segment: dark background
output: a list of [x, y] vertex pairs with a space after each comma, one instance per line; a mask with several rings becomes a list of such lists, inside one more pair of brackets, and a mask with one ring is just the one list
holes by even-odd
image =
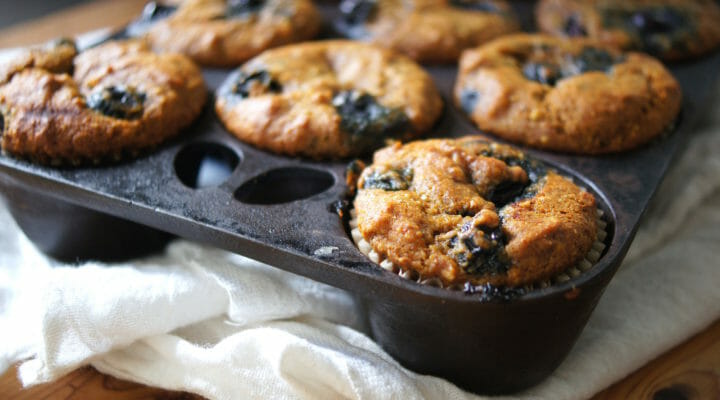
[[[93, 0], [4, 0], [0, 0], [0, 28], [5, 28], [18, 23], [43, 16], [64, 8], [81, 3], [88, 3]], [[123, 1], [121, 0], [113, 0], [116, 1]]]

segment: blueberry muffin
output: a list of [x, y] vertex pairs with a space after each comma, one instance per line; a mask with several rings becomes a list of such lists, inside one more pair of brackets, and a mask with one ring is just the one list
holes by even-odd
[[364, 154], [383, 145], [388, 138], [407, 139], [424, 132], [431, 128], [441, 113], [443, 104], [430, 76], [410, 59], [392, 51], [357, 42], [339, 40], [299, 44], [270, 50], [251, 60], [232, 74], [218, 90], [216, 104], [217, 113], [227, 129], [240, 139], [261, 148], [281, 154], [303, 156], [318, 159], [333, 159]]
[[537, 8], [537, 23], [542, 31], [562, 36], [586, 36], [607, 44], [614, 45], [627, 50], [638, 50], [646, 52], [665, 60], [678, 60], [697, 56], [706, 53], [720, 45], [720, 6], [714, 0], [636, 0], [632, 1], [614, 0], [586, 1], [580, 0], [541, 0]]
[[31, 49], [0, 66], [0, 144], [5, 152], [42, 163], [63, 164], [76, 164], [122, 158], [157, 145], [192, 122], [201, 111], [206, 97], [206, 90], [201, 72], [187, 57], [172, 54], [155, 55], [141, 42], [108, 43], [77, 54], [73, 42], [61, 41], [44, 48]]
[[353, 235], [361, 250], [384, 267], [418, 275], [420, 281], [439, 280], [442, 286], [481, 285], [524, 287], [556, 276], [584, 261], [598, 240], [599, 229], [595, 198], [568, 179], [525, 157], [523, 153], [511, 147], [490, 142], [477, 135], [457, 139], [438, 139], [393, 145], [376, 152], [372, 165], [363, 170], [358, 181], [354, 207]]
[[682, 99], [680, 86], [660, 62], [642, 53], [623, 53], [613, 48], [584, 39], [565, 39], [542, 35], [523, 34], [502, 38], [476, 49], [466, 51], [461, 58], [458, 78], [454, 90], [456, 104], [466, 112], [479, 128], [510, 141], [548, 150], [581, 154], [598, 154], [624, 151], [640, 146], [668, 130], [678, 116]]
[[158, 19], [148, 30], [145, 37], [156, 51], [177, 52], [187, 55], [200, 64], [208, 66], [230, 67], [239, 65], [269, 48], [310, 39], [316, 35], [321, 25], [321, 17], [310, 0], [187, 0], [182, 2], [176, 10], [166, 7], [151, 6], [144, 12], [144, 19], [149, 20]]
[[389, 0], [385, 1], [365, 0], [345, 0], [340, 3], [341, 17], [337, 25], [339, 29], [351, 38], [370, 42], [397, 50], [422, 63], [455, 63], [464, 49], [477, 46], [489, 40], [518, 30], [519, 26], [513, 16], [507, 2], [491, 0], [415, 0], [411, 1]]

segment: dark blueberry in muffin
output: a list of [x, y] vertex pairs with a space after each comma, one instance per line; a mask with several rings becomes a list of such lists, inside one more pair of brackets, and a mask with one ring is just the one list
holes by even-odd
[[350, 198], [355, 195], [357, 191], [357, 184], [360, 176], [366, 165], [363, 161], [356, 159], [349, 163], [346, 167], [345, 172], [345, 181], [347, 188], [347, 194]]
[[641, 43], [641, 47], [646, 51], [653, 54], [660, 54], [670, 49], [682, 46], [684, 42], [683, 37], [690, 29], [689, 24], [685, 16], [678, 11], [667, 7], [649, 9], [636, 12], [630, 18], [631, 24], [637, 31]]
[[464, 89], [461, 94], [460, 99], [461, 106], [464, 111], [469, 114], [472, 114], [477, 104], [479, 98], [479, 94], [477, 91], [470, 89]]
[[536, 62], [532, 61], [526, 62], [523, 66], [523, 75], [528, 79], [552, 86], [554, 86], [559, 80], [587, 72], [594, 71], [608, 72], [614, 65], [623, 59], [617, 59], [605, 50], [589, 47], [585, 47], [580, 53], [568, 58], [562, 65], [558, 65], [548, 62]]
[[559, 66], [545, 62], [528, 62], [523, 67], [523, 74], [527, 79], [552, 86], [560, 79], [564, 77]]
[[228, 0], [227, 5], [226, 16], [229, 18], [239, 16], [244, 16], [245, 14], [254, 13], [258, 12], [265, 4], [265, 0]]
[[451, 0], [450, 4], [456, 7], [468, 9], [472, 10], [492, 13], [496, 13], [500, 12], [496, 5], [489, 1], [477, 0]]
[[407, 190], [410, 186], [413, 173], [411, 169], [406, 168], [401, 170], [397, 169], [391, 169], [383, 171], [373, 171], [365, 177], [363, 184], [363, 189], [379, 189], [389, 191]]
[[[534, 161], [530, 161], [526, 159], [512, 158], [504, 158], [503, 160], [507, 165], [512, 166], [520, 166], [526, 173], [530, 182], [534, 184], [538, 182], [543, 176], [547, 175], [547, 168], [540, 163]], [[524, 191], [523, 196], [526, 196], [529, 191], [532, 191], [533, 187], [531, 186], [526, 188], [525, 193]]]
[[4, 126], [5, 128], [4, 121], [4, 116], [1, 112], [0, 115], [0, 136], [1, 138], [4, 132]]
[[341, 119], [340, 126], [341, 130], [351, 135], [351, 139], [354, 145], [360, 149], [369, 149], [383, 144], [386, 139], [396, 137], [406, 132], [409, 127], [409, 119], [401, 109], [390, 109], [380, 104], [369, 94], [351, 90], [352, 91], [342, 91], [335, 95], [332, 102]]
[[684, 16], [674, 9], [667, 7], [640, 10], [632, 14], [630, 18], [632, 24], [642, 33], [648, 34], [663, 33], [668, 33], [681, 28], [686, 23]]
[[586, 29], [582, 23], [579, 16], [576, 14], [571, 14], [566, 20], [563, 30], [568, 36], [573, 37], [587, 36], [587, 32]]
[[373, 0], [345, 0], [340, 3], [340, 10], [346, 23], [350, 25], [357, 25], [362, 24], [370, 20], [377, 10], [377, 1]]
[[346, 226], [350, 219], [351, 203], [348, 199], [342, 199], [333, 202], [328, 206], [328, 210], [333, 213], [339, 216], [345, 226]]
[[604, 26], [620, 28], [626, 30], [640, 48], [645, 51], [654, 54], [661, 54], [671, 49], [683, 47], [686, 40], [695, 28], [688, 17], [682, 11], [672, 7], [652, 7], [634, 11], [610, 9], [603, 12]]
[[140, 118], [144, 112], [144, 102], [146, 98], [145, 94], [134, 90], [133, 88], [122, 86], [111, 86], [102, 89], [91, 94], [87, 99], [87, 103], [88, 107], [104, 115], [115, 118], [130, 120]]
[[509, 260], [505, 250], [506, 239], [500, 227], [492, 228], [480, 226], [474, 226], [471, 222], [463, 225], [458, 233], [451, 238], [447, 244], [449, 250], [448, 254], [455, 258], [459, 266], [468, 274], [488, 275], [501, 274], [506, 273], [509, 266]]
[[463, 290], [464, 293], [470, 295], [478, 295], [479, 293], [478, 301], [493, 302], [505, 302], [510, 301], [526, 293], [525, 288], [514, 288], [503, 286], [497, 287], [488, 283], [481, 285], [474, 285], [468, 282], [464, 285]]
[[250, 97], [252, 94], [263, 93], [277, 93], [282, 91], [282, 86], [270, 76], [268, 72], [264, 70], [259, 70], [248, 75], [240, 71], [236, 84], [231, 91], [242, 98]]
[[515, 200], [522, 195], [525, 189], [529, 184], [525, 182], [507, 180], [500, 183], [494, 187], [490, 193], [484, 196], [495, 204], [495, 206], [499, 208]]
[[366, 166], [364, 162], [360, 160], [355, 159], [346, 166], [345, 175], [355, 181], [358, 179], [363, 170]]
[[574, 57], [573, 62], [576, 67], [577, 67], [578, 73], [582, 73], [592, 71], [600, 71], [607, 72], [617, 62], [611, 54], [604, 50], [592, 47], [584, 47], [580, 54]]

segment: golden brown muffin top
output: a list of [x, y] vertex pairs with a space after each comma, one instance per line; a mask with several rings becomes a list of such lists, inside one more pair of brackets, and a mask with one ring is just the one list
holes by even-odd
[[596, 206], [594, 197], [567, 179], [526, 158], [520, 151], [508, 146], [489, 142], [482, 137], [472, 136], [459, 139], [439, 139], [392, 145], [377, 152], [371, 165], [361, 173], [354, 205], [357, 215], [358, 228], [363, 237], [380, 256], [402, 269], [416, 271], [423, 278], [438, 278], [448, 286], [465, 283], [522, 286], [549, 278], [582, 261], [596, 239]]
[[544, 149], [583, 154], [600, 154], [628, 150], [639, 146], [666, 131], [679, 113], [682, 97], [680, 86], [669, 71], [659, 61], [640, 53], [623, 53], [615, 48], [586, 39], [565, 39], [536, 34], [519, 34], [500, 38], [478, 48], [466, 51], [461, 59], [458, 80], [454, 88], [456, 102], [473, 120], [479, 128], [514, 142]]
[[251, 1], [201, 0], [184, 0], [170, 16], [157, 22], [148, 31], [146, 37], [156, 51], [167, 51], [185, 54], [202, 65], [225, 67], [236, 66], [269, 48], [310, 39], [318, 33], [321, 25], [321, 16], [310, 0], [273, 0]]
[[539, 28], [545, 32], [560, 36], [579, 37], [589, 37], [599, 42], [630, 50], [637, 50], [646, 52], [663, 59], [672, 61], [701, 55], [720, 45], [720, 6], [712, 0], [599, 0], [595, 1], [579, 0], [542, 0], [537, 7], [537, 19]]
[[4, 151], [43, 163], [70, 164], [121, 158], [158, 144], [190, 123], [200, 112], [207, 96], [201, 71], [186, 57], [175, 54], [158, 55], [150, 52], [144, 43], [137, 41], [124, 42], [110, 42], [76, 54], [71, 42], [60, 42], [45, 48], [33, 48], [1, 67], [0, 71], [8, 71], [0, 83], [0, 111], [3, 116], [3, 129], [0, 143]]
[[345, 0], [340, 5], [343, 16], [340, 26], [350, 37], [375, 43], [379, 45], [397, 50], [420, 62], [426, 63], [454, 63], [464, 49], [476, 46], [496, 37], [519, 30], [519, 26], [513, 16], [509, 6], [505, 1], [459, 0], [455, 1], [435, 0], [388, 0], [379, 1]]
[[224, 83], [218, 91], [216, 110], [227, 128], [241, 139], [259, 147], [285, 154], [306, 156], [316, 158], [339, 158], [365, 153], [383, 145], [386, 139], [406, 139], [430, 129], [442, 112], [442, 100], [429, 74], [407, 57], [392, 51], [367, 44], [343, 40], [336, 40], [291, 45], [267, 51], [246, 63]]

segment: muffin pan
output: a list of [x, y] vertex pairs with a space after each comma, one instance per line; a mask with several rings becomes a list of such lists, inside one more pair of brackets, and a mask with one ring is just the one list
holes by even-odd
[[[41, 250], [61, 260], [94, 258], [120, 259], [160, 249], [173, 235], [207, 243], [352, 292], [363, 303], [372, 336], [390, 354], [407, 367], [421, 373], [440, 376], [476, 393], [509, 393], [537, 384], [558, 366], [570, 350], [629, 247], [642, 215], [674, 156], [692, 134], [692, 126], [710, 95], [720, 67], [720, 53], [695, 62], [671, 66], [685, 93], [682, 117], [673, 131], [639, 150], [617, 155], [598, 157], [571, 156], [524, 149], [527, 153], [569, 176], [595, 194], [607, 224], [606, 250], [594, 268], [566, 282], [527, 292], [491, 288], [473, 293], [452, 291], [408, 281], [375, 265], [357, 250], [334, 206], [345, 197], [344, 171], [347, 162], [316, 162], [273, 155], [239, 142], [226, 132], [212, 110], [212, 98], [200, 119], [176, 139], [140, 158], [112, 165], [78, 168], [51, 168], [4, 156], [0, 156], [0, 190], [19, 225]], [[434, 131], [436, 135], [457, 136], [479, 132], [450, 101], [456, 71], [454, 66], [428, 67], [446, 101], [444, 116]], [[205, 70], [205, 76], [211, 92], [224, 80], [229, 70]], [[325, 9], [330, 19], [335, 11]]]

